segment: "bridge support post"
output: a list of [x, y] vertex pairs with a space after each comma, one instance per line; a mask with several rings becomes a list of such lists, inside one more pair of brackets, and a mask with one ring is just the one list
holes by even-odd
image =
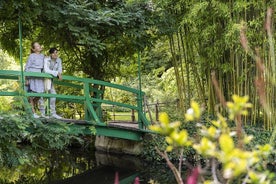
[[122, 139], [108, 137], [106, 136], [96, 136], [95, 145], [96, 150], [107, 152], [117, 153], [124, 154], [136, 155], [140, 155], [143, 149], [143, 145], [142, 141], [134, 141]]
[[132, 122], [135, 122], [135, 112], [132, 108], [131, 113], [131, 118]]

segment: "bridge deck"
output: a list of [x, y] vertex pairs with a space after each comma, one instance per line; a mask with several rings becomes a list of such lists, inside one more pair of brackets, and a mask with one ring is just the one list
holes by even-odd
[[141, 141], [144, 134], [148, 132], [150, 130], [139, 129], [139, 126], [137, 122], [123, 121], [112, 121], [105, 123], [101, 123], [99, 124], [84, 120], [68, 119], [60, 119], [44, 118], [40, 118], [41, 121], [45, 123], [49, 124], [49, 126], [60, 126], [57, 124], [64, 123], [68, 124], [69, 130], [68, 128], [68, 133], [71, 133], [70, 132], [74, 134], [79, 130], [83, 130], [85, 131], [81, 131], [86, 135], [93, 135], [93, 131], [92, 133], [90, 127], [95, 127], [96, 132], [96, 135], [108, 136], [109, 137], [120, 138], [137, 141]]
[[[138, 131], [139, 129], [138, 122], [126, 121], [108, 121], [106, 124], [107, 127], [111, 127], [127, 129], [136, 130]], [[89, 123], [85, 120], [66, 119], [58, 119], [61, 121], [68, 123], [72, 123], [80, 125], [89, 125]]]
[[109, 121], [108, 124], [108, 126], [113, 127], [123, 128], [128, 129], [135, 129], [139, 130], [138, 123], [136, 122], [130, 122], [124, 121], [126, 122], [120, 121], [122, 122], [114, 121]]

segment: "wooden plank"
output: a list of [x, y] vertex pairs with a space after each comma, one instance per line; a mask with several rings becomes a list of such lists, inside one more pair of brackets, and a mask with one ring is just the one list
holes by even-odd
[[139, 130], [138, 123], [136, 122], [118, 121], [109, 121], [111, 122], [107, 122], [107, 126], [112, 127], [122, 128], [126, 129]]
[[[105, 124], [104, 123], [102, 124], [108, 127], [112, 127], [126, 129], [130, 129], [138, 131], [139, 130], [138, 125], [138, 123], [137, 122], [121, 121], [110, 121]], [[67, 119], [61, 119], [59, 120], [67, 123], [73, 123], [79, 125], [97, 125], [95, 124], [94, 124], [88, 121], [84, 120]]]

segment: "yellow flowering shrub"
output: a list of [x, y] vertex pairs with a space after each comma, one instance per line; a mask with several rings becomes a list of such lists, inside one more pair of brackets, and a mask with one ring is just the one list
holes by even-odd
[[[222, 165], [221, 175], [224, 181], [230, 183], [236, 178], [243, 177], [243, 183], [270, 183], [270, 178], [268, 177], [272, 174], [267, 171], [261, 172], [257, 169], [258, 163], [262, 162], [262, 160], [268, 157], [273, 150], [272, 146], [268, 144], [264, 145], [257, 145], [254, 150], [246, 150], [236, 145], [234, 138], [236, 135], [236, 131], [232, 131], [229, 127], [227, 121], [232, 120], [239, 116], [246, 116], [248, 112], [247, 109], [253, 106], [247, 101], [249, 100], [248, 96], [242, 97], [235, 95], [232, 96], [233, 102], [227, 102], [228, 119], [219, 114], [217, 116], [217, 120], [211, 121], [211, 126], [207, 127], [203, 125], [200, 126], [200, 139], [196, 140], [189, 136], [187, 130], [180, 130], [181, 122], [170, 122], [168, 114], [164, 113], [160, 114], [160, 121], [158, 124], [150, 126], [150, 129], [165, 136], [168, 145], [166, 151], [171, 151], [175, 148], [193, 147], [197, 153], [207, 159], [214, 159]], [[202, 112], [198, 103], [191, 101], [191, 107], [184, 115], [186, 123], [198, 122], [200, 120]], [[252, 140], [253, 136], [243, 135], [241, 142], [244, 144], [248, 144]], [[214, 176], [213, 181], [209, 179], [201, 182], [205, 183], [217, 183], [218, 178]], [[210, 166], [215, 168], [218, 164]], [[213, 172], [213, 176], [217, 175]]]

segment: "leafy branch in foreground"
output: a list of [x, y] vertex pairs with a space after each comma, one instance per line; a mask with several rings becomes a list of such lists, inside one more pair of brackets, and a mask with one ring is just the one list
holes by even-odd
[[7, 112], [0, 112], [0, 166], [5, 167], [10, 167], [30, 162], [32, 158], [28, 156], [25, 151], [24, 144], [27, 143], [30, 145], [31, 149], [44, 150], [65, 150], [73, 141], [81, 144], [85, 141], [79, 136], [84, 134], [84, 132], [91, 131], [91, 135], [95, 133], [95, 129], [92, 127], [88, 130], [84, 128], [74, 128], [72, 124], [69, 124], [61, 122], [54, 122], [50, 125], [42, 122], [29, 116], [25, 111], [22, 111], [22, 102], [16, 101], [14, 104], [14, 110]]
[[200, 123], [200, 119], [202, 111], [198, 103], [195, 102], [191, 102], [191, 107], [185, 115], [185, 123], [197, 122], [200, 131], [199, 132], [200, 138], [189, 137], [188, 132], [184, 129], [180, 129], [181, 122], [170, 122], [167, 113], [160, 114], [160, 123], [150, 127], [150, 129], [165, 136], [168, 145], [166, 151], [163, 153], [157, 148], [159, 154], [167, 161], [168, 165], [172, 170], [178, 183], [184, 183], [181, 174], [181, 168], [177, 169], [170, 161], [166, 153], [175, 149], [182, 149], [186, 147], [191, 147], [196, 150], [197, 154], [201, 155], [205, 159], [207, 164], [204, 168], [199, 165], [194, 168], [192, 175], [187, 178], [187, 183], [189, 184], [199, 182], [207, 184], [212, 183], [270, 183], [273, 179], [274, 175], [267, 170], [266, 166], [268, 158], [275, 149], [269, 144], [261, 145], [256, 145], [252, 150], [246, 150], [242, 145], [247, 145], [252, 139], [254, 137], [243, 134], [237, 144], [235, 140], [239, 130], [232, 130], [228, 125], [228, 120], [239, 121], [241, 117], [247, 115], [247, 109], [251, 107], [251, 103], [248, 103], [249, 98], [247, 96], [241, 97], [234, 95], [232, 96], [233, 102], [226, 102], [226, 108], [228, 111], [228, 116], [227, 118], [218, 113], [217, 116], [217, 120], [211, 121], [211, 126], [208, 127]]

